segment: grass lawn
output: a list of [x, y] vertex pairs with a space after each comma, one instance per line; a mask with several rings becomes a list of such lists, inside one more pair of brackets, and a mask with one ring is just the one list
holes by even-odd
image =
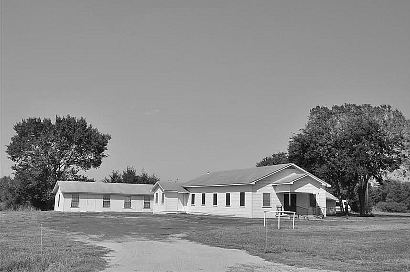
[[[247, 219], [192, 215], [108, 214], [75, 214], [48, 212], [11, 212], [0, 214], [0, 271], [97, 271], [103, 269], [106, 264], [102, 256], [108, 252], [104, 249], [92, 246], [72, 239], [71, 233], [87, 234], [100, 239], [112, 239], [135, 235], [153, 239], [162, 239], [174, 234], [186, 234], [185, 239], [213, 246], [241, 249], [270, 261], [303, 267], [344, 271], [410, 271], [410, 218], [402, 217], [381, 217], [365, 218], [351, 217], [347, 219], [340, 217], [330, 217], [321, 221], [297, 220], [295, 230], [291, 229], [288, 221], [281, 230], [275, 229], [276, 221], [271, 220], [268, 230], [268, 247], [265, 253], [265, 232], [261, 219]], [[44, 253], [42, 259], [40, 252], [40, 223], [44, 228]]]

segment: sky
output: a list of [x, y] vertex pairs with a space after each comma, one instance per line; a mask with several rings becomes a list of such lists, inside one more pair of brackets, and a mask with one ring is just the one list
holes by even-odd
[[318, 105], [329, 106], [346, 103], [388, 104], [410, 117], [410, 1], [348, 1], [272, 1], [109, 1], [103, 0], [61, 1], [1, 0], [1, 176], [12, 174], [11, 163], [5, 151], [14, 133], [13, 125], [29, 117], [52, 118], [69, 115], [83, 117], [101, 132], [113, 136], [108, 145], [107, 156], [99, 168], [87, 171], [86, 175], [99, 181], [115, 170], [124, 170], [128, 165], [155, 175], [164, 180], [187, 181], [209, 171], [254, 167], [257, 162], [275, 152], [286, 151], [289, 138], [305, 126], [310, 109]]

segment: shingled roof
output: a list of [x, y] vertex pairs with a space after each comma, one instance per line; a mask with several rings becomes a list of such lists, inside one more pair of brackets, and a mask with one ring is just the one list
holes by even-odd
[[201, 176], [185, 183], [182, 185], [185, 187], [224, 185], [234, 185], [232, 184], [243, 185], [250, 184], [258, 180], [268, 176], [278, 171], [287, 168], [293, 164], [279, 164], [270, 166], [249, 168], [245, 169], [240, 169], [224, 171], [220, 171], [207, 174]]
[[93, 182], [66, 181], [57, 181], [52, 193], [56, 193], [59, 188], [63, 193], [82, 193], [105, 194], [113, 194], [136, 195], [152, 195], [151, 189], [154, 187], [150, 184], [135, 184], [115, 183]]
[[294, 182], [295, 181], [304, 177], [308, 176], [310, 174], [305, 173], [301, 174], [293, 173], [291, 174], [273, 182], [273, 184], [279, 185], [286, 184], [293, 184]]
[[289, 167], [293, 167], [305, 172], [300, 174], [294, 173], [286, 177], [279, 180], [273, 182], [273, 184], [291, 184], [296, 181], [306, 176], [309, 176], [316, 180], [325, 186], [330, 187], [330, 185], [322, 180], [311, 174], [305, 170], [296, 165], [292, 163], [282, 164], [268, 166], [224, 171], [220, 171], [207, 174], [201, 176], [185, 183], [181, 185], [188, 188], [191, 187], [215, 186], [238, 185], [242, 185], [253, 184], [258, 181], [263, 179], [273, 174]]

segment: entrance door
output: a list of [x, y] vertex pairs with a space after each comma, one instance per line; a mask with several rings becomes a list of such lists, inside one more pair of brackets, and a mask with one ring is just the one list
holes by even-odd
[[179, 194], [178, 192], [178, 206], [177, 210], [180, 211], [185, 211], [184, 198], [185, 200], [185, 194]]
[[[284, 210], [287, 211], [292, 211], [296, 212], [296, 194], [284, 194]], [[290, 200], [289, 198], [290, 195]]]
[[95, 212], [96, 208], [96, 200], [94, 196], [92, 195], [87, 195], [86, 206], [86, 211], [91, 212]]

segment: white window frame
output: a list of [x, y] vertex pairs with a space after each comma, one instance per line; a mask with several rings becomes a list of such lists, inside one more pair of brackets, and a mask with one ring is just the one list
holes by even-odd
[[[241, 207], [245, 207], [246, 205], [246, 193], [244, 192], [240, 192], [239, 195], [240, 193], [239, 198], [239, 206]], [[241, 195], [243, 195], [243, 205], [240, 204], [242, 204], [241, 201]]]
[[145, 209], [149, 209], [151, 208], [150, 203], [150, 196], [148, 195], [144, 195], [143, 202], [144, 200], [143, 204], [143, 208]]
[[[262, 196], [262, 207], [265, 208], [271, 208], [271, 193], [263, 193]], [[265, 205], [265, 196], [268, 196], [267, 201], [268, 199], [268, 203], [267, 204], [269, 205]]]
[[124, 209], [131, 209], [132, 207], [132, 197], [130, 196], [125, 196], [124, 201]]
[[110, 194], [106, 194], [104, 195], [103, 196], [103, 208], [110, 208], [110, 204], [111, 196]]
[[71, 208], [79, 208], [79, 204], [80, 200], [79, 202], [80, 198], [79, 193], [73, 193], [71, 196]]
[[202, 193], [201, 196], [201, 205], [204, 206], [206, 205], [206, 193]]
[[[213, 206], [218, 206], [218, 193], [213, 193], [213, 202], [212, 200]], [[216, 201], [216, 205], [215, 203]]]
[[[225, 205], [226, 207], [230, 207], [231, 205], [231, 193], [227, 192], [226, 194], [225, 192]], [[228, 200], [229, 198], [229, 202], [228, 204]]]

